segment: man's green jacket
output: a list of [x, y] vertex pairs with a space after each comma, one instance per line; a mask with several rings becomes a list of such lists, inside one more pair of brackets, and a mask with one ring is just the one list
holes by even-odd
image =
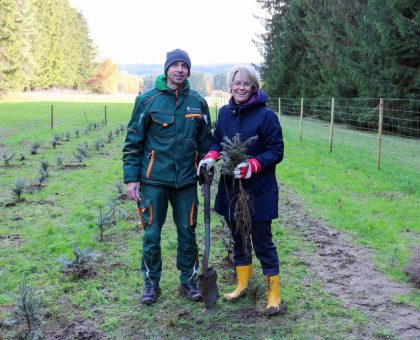
[[138, 182], [175, 188], [180, 188], [196, 183], [197, 179], [196, 171], [198, 162], [207, 152], [212, 141], [209, 108], [204, 98], [197, 92], [191, 89], [187, 80], [182, 90], [175, 90], [168, 87], [166, 81], [166, 75], [159, 75], [156, 80], [154, 88], [140, 95], [136, 98], [132, 116], [127, 128], [127, 133], [123, 153], [124, 182]]

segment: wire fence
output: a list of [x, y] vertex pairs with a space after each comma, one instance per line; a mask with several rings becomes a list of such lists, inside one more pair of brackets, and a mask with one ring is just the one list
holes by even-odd
[[[333, 152], [335, 144], [341, 143], [352, 146], [363, 152], [376, 153], [376, 166], [380, 170], [383, 155], [389, 160], [406, 163], [410, 166], [420, 168], [420, 145], [418, 140], [420, 136], [420, 100], [391, 99], [377, 98], [278, 98], [270, 100], [268, 104], [270, 108], [278, 113], [280, 117], [289, 117], [295, 119], [295, 127], [299, 134], [299, 138], [306, 141], [311, 138], [318, 138], [325, 139], [329, 152]], [[306, 124], [312, 124], [312, 129], [305, 129]], [[315, 123], [317, 128], [313, 129]]]
[[334, 114], [334, 123], [344, 124], [361, 130], [372, 131], [378, 131], [381, 105], [382, 101], [382, 130], [387, 133], [410, 138], [420, 138], [420, 100], [393, 99], [381, 98], [279, 98], [270, 100], [269, 105], [272, 109], [281, 114], [298, 116], [302, 115], [306, 119], [315, 119], [331, 122], [331, 114]]

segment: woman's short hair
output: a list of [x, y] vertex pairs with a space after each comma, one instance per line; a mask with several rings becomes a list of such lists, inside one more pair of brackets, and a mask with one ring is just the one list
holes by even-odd
[[227, 85], [228, 89], [231, 89], [231, 86], [234, 78], [237, 73], [239, 73], [243, 76], [247, 77], [250, 79], [255, 91], [259, 89], [260, 87], [260, 82], [259, 77], [256, 71], [252, 66], [244, 64], [240, 64], [242, 65], [237, 65], [231, 68], [228, 73], [227, 78]]

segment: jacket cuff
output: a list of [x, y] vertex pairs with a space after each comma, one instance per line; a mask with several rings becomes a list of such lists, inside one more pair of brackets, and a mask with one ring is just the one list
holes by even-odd
[[256, 158], [252, 158], [248, 160], [248, 163], [250, 163], [251, 169], [251, 174], [254, 175], [259, 173], [260, 171], [261, 173], [261, 168], [262, 168], [260, 163]]
[[139, 182], [139, 179], [136, 177], [124, 177], [124, 183], [126, 184], [130, 182]]
[[212, 158], [216, 160], [218, 160], [220, 157], [220, 153], [215, 150], [211, 150], [204, 156], [203, 160], [210, 158]]

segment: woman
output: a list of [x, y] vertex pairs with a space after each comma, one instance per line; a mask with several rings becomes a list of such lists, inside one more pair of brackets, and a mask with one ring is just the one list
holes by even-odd
[[[224, 301], [234, 301], [246, 295], [249, 281], [252, 273], [252, 246], [261, 264], [267, 287], [267, 304], [266, 311], [269, 316], [285, 312], [286, 308], [285, 304], [281, 302], [279, 268], [279, 262], [276, 247], [272, 240], [271, 226], [272, 220], [278, 217], [278, 188], [275, 173], [276, 164], [282, 161], [284, 147], [281, 126], [275, 113], [266, 106], [268, 97], [260, 87], [259, 77], [252, 67], [245, 65], [239, 65], [234, 67], [229, 71], [227, 80], [229, 89], [232, 94], [228, 105], [223, 106], [220, 110], [217, 125], [214, 131], [214, 141], [209, 151], [199, 164], [198, 173], [201, 167], [211, 169], [219, 158], [223, 149], [221, 144], [226, 136], [231, 140], [239, 132], [241, 143], [257, 135], [257, 137], [246, 149], [247, 161], [237, 165], [232, 175], [221, 175], [215, 203], [215, 211], [224, 216], [230, 229], [234, 243], [234, 260], [237, 277], [237, 287], [233, 292], [224, 295]], [[242, 180], [242, 186], [251, 198], [252, 205], [251, 210], [252, 214], [251, 229], [245, 240], [236, 223], [234, 210], [238, 188], [238, 180]]]

